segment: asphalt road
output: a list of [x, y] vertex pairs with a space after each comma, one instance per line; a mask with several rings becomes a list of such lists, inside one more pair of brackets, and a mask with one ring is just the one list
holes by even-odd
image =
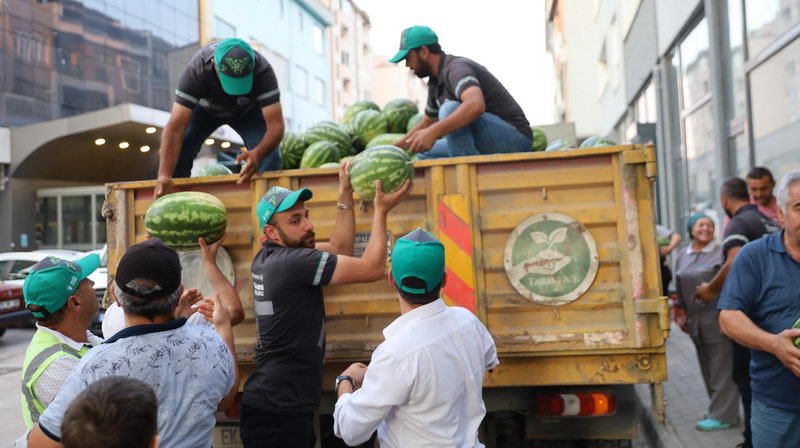
[[26, 429], [21, 415], [21, 394], [20, 390], [21, 368], [27, 346], [35, 331], [32, 327], [23, 329], [9, 329], [0, 339], [0, 398], [0, 414], [4, 418], [0, 418], [0, 447], [12, 447], [16, 439], [23, 435]]

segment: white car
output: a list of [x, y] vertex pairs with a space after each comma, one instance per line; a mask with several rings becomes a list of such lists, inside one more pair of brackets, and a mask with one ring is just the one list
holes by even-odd
[[[46, 257], [53, 256], [72, 261], [85, 257], [88, 253], [69, 250], [37, 250], [29, 252], [14, 252], [0, 253], [0, 283], [22, 286], [26, 277], [34, 265]], [[101, 302], [106, 290], [108, 281], [106, 263], [106, 247], [89, 253], [97, 253], [101, 258], [101, 266], [87, 278], [93, 281], [97, 299]], [[93, 319], [90, 330], [99, 334], [103, 316], [102, 308], [100, 313]]]

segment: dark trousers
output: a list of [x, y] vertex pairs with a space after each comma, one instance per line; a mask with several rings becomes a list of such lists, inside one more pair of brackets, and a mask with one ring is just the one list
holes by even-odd
[[749, 372], [750, 356], [750, 349], [732, 341], [733, 361], [733, 369], [732, 374], [734, 383], [736, 384], [740, 394], [744, 410], [745, 427], [744, 436], [744, 447], [748, 448], [752, 446], [751, 424], [751, 411], [752, 393], [750, 385], [750, 376]]
[[298, 414], [282, 414], [272, 413], [241, 405], [240, 432], [244, 448], [314, 448], [316, 441], [314, 429], [314, 415], [312, 411]]
[[[266, 124], [261, 110], [256, 106], [244, 115], [236, 117], [222, 118], [209, 114], [203, 107], [198, 106], [193, 109], [190, 121], [185, 132], [181, 150], [173, 176], [174, 178], [189, 177], [194, 160], [199, 152], [203, 143], [212, 132], [221, 126], [227, 124], [237, 132], [244, 141], [247, 148], [251, 150], [262, 140], [267, 130]], [[258, 172], [281, 170], [281, 163], [279, 151], [277, 147], [273, 152], [262, 160], [259, 166]]]

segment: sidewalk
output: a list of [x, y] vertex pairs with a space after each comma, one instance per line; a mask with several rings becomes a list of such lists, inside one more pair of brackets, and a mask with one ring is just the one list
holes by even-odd
[[[666, 425], [657, 424], [658, 442], [654, 447], [675, 448], [732, 448], [742, 442], [743, 423], [731, 429], [707, 433], [696, 430], [694, 426], [706, 410], [709, 402], [698, 363], [695, 348], [690, 338], [673, 323], [666, 349], [668, 365], [668, 380], [665, 384]], [[650, 394], [648, 385], [637, 385], [637, 392], [644, 407], [650, 410]]]

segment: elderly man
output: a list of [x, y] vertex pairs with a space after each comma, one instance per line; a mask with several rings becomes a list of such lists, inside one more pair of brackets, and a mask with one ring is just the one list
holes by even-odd
[[485, 327], [476, 316], [464, 308], [447, 306], [439, 296], [440, 288], [446, 284], [444, 249], [442, 244], [426, 231], [417, 229], [397, 241], [394, 247], [389, 281], [397, 290], [401, 316], [383, 330], [386, 340], [374, 351], [369, 367], [359, 363], [352, 365], [336, 379], [336, 391], [339, 397], [334, 410], [335, 434], [351, 446], [366, 442], [377, 428], [380, 447], [413, 447], [430, 446], [483, 447], [478, 438], [478, 428], [486, 412], [482, 397], [482, 382], [485, 371], [499, 365], [493, 339]]
[[752, 357], [749, 365], [753, 395], [751, 419], [753, 447], [800, 447], [800, 350], [793, 343], [793, 338], [800, 336], [800, 329], [791, 329], [800, 316], [800, 169], [784, 175], [777, 196], [780, 218], [784, 223], [784, 230], [748, 244], [741, 249], [732, 267], [719, 302], [721, 328], [731, 338], [751, 349]]
[[30, 434], [29, 443], [30, 448], [60, 447], [62, 420], [72, 400], [89, 385], [107, 376], [125, 376], [141, 380], [153, 387], [158, 398], [158, 429], [163, 447], [211, 447], [211, 431], [216, 423], [214, 411], [227, 409], [233, 402], [237, 391], [237, 368], [234, 358], [235, 349], [228, 310], [215, 294], [213, 301], [213, 329], [203, 325], [187, 324], [185, 318], [175, 319], [175, 311], [182, 291], [180, 262], [177, 253], [157, 239], [150, 239], [128, 248], [117, 266], [114, 293], [125, 313], [126, 328], [85, 355], [54, 400], [42, 415]]

